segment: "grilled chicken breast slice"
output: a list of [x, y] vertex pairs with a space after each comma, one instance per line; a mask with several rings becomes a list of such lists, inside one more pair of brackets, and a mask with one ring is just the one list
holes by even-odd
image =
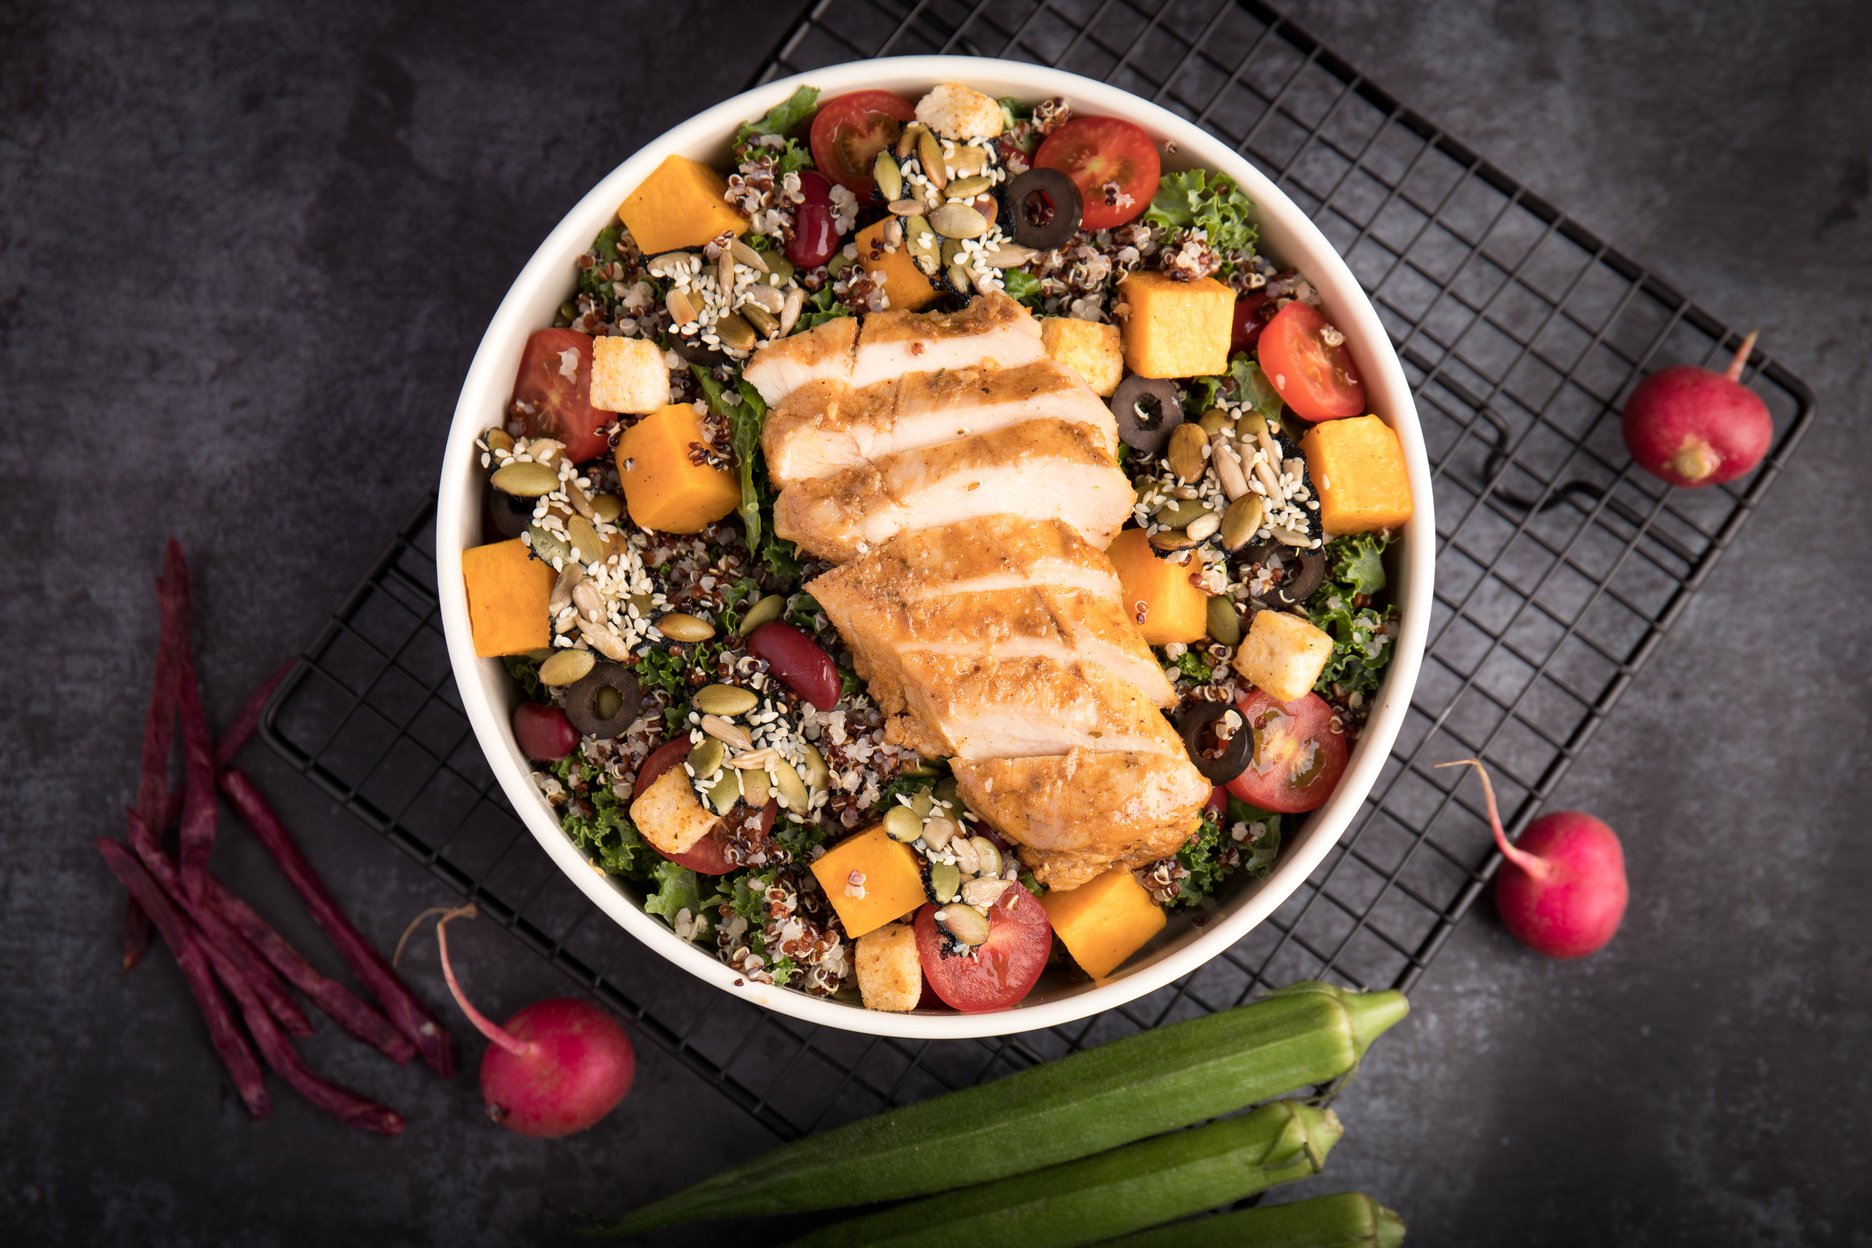
[[987, 365], [1012, 368], [1044, 358], [1039, 325], [1025, 307], [1001, 292], [979, 295], [958, 312], [918, 313], [890, 310], [873, 313], [864, 319], [849, 380], [855, 388], [911, 373]]
[[957, 759], [953, 765], [959, 792], [968, 807], [1021, 847], [1020, 857], [1049, 888], [1076, 888], [1115, 866], [1134, 869], [1176, 853], [1194, 830], [1212, 788], [1184, 755], [1074, 750], [1051, 756], [977, 760]]
[[769, 473], [781, 487], [894, 455], [1033, 420], [1049, 419], [1086, 428], [1114, 456], [1118, 446], [1116, 423], [1109, 409], [1076, 374], [1047, 358], [1015, 368], [976, 367], [913, 373], [860, 388], [843, 388], [825, 381], [796, 389], [771, 413], [762, 437]]
[[794, 483], [782, 491], [775, 504], [775, 531], [812, 554], [839, 563], [904, 532], [1005, 514], [1065, 522], [1096, 548], [1107, 547], [1131, 514], [1135, 494], [1110, 453], [1082, 428], [1042, 419], [880, 459], [876, 463]]
[[903, 532], [872, 552], [853, 572], [874, 568], [877, 576], [894, 576], [892, 593], [899, 585], [906, 597], [945, 596], [1031, 586], [1081, 589], [1121, 596], [1121, 585], [1108, 559], [1069, 527], [1057, 521], [1036, 521], [1014, 515], [997, 515], [961, 524]]
[[841, 316], [803, 332], [765, 343], [755, 351], [742, 376], [755, 387], [770, 408], [778, 404], [795, 391], [813, 382], [831, 382], [841, 389], [850, 382], [859, 327], [856, 318]]

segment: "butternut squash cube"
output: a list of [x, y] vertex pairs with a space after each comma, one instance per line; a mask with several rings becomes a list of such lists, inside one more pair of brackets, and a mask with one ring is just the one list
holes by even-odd
[[1151, 547], [1145, 530], [1132, 527], [1121, 532], [1106, 552], [1119, 577], [1125, 611], [1151, 646], [1195, 642], [1207, 635], [1207, 594], [1189, 579], [1197, 569], [1193, 556], [1183, 551], [1180, 562], [1161, 556]]
[[901, 245], [889, 251], [882, 235], [888, 221], [880, 221], [854, 235], [857, 263], [884, 289], [891, 309], [915, 311], [927, 306], [938, 297], [938, 293], [913, 260], [907, 247]]
[[907, 846], [889, 838], [881, 823], [840, 842], [811, 864], [811, 869], [835, 910], [848, 937], [855, 940], [909, 914], [927, 900], [916, 854]]
[[594, 338], [590, 390], [591, 405], [598, 410], [615, 413], [648, 414], [670, 402], [670, 376], [660, 346], [646, 339], [615, 336]]
[[710, 166], [679, 155], [670, 155], [618, 208], [618, 216], [645, 255], [704, 245], [725, 231], [738, 235], [748, 232], [750, 222], [723, 199], [727, 188], [726, 180]]
[[1302, 448], [1319, 499], [1321, 524], [1328, 534], [1345, 534], [1396, 527], [1411, 519], [1413, 503], [1403, 452], [1396, 433], [1375, 415], [1368, 415], [1324, 421], [1313, 426], [1302, 439]]
[[1236, 293], [1213, 277], [1183, 282], [1158, 272], [1139, 271], [1128, 275], [1119, 286], [1119, 299], [1126, 307], [1123, 335], [1125, 362], [1131, 372], [1150, 378], [1178, 378], [1226, 374]]
[[1238, 674], [1280, 702], [1291, 702], [1312, 691], [1334, 650], [1331, 636], [1301, 616], [1278, 610], [1257, 611], [1232, 663]]
[[729, 514], [742, 499], [738, 478], [731, 469], [692, 462], [690, 449], [703, 441], [701, 417], [692, 404], [671, 404], [662, 407], [628, 429], [619, 438], [614, 454], [630, 518], [642, 528], [672, 533], [694, 533]]
[[681, 855], [710, 833], [718, 821], [716, 814], [705, 807], [697, 796], [687, 770], [682, 765], [665, 770], [646, 790], [635, 796], [629, 809], [631, 821], [650, 844], [666, 856]]
[[895, 921], [857, 939], [855, 959], [856, 976], [864, 1006], [869, 1009], [902, 1012], [914, 1010], [922, 996], [923, 978], [913, 924]]
[[475, 653], [483, 658], [522, 654], [552, 645], [548, 600], [557, 576], [549, 565], [532, 557], [527, 544], [518, 538], [468, 549], [462, 553], [462, 570]]
[[1120, 331], [1116, 325], [1067, 317], [1047, 317], [1040, 320], [1043, 347], [1050, 358], [1078, 375], [1100, 397], [1111, 397], [1123, 377], [1123, 353]]
[[1127, 868], [1115, 868], [1068, 892], [1049, 891], [1039, 898], [1054, 932], [1080, 967], [1095, 979], [1104, 978], [1166, 926], [1165, 913]]

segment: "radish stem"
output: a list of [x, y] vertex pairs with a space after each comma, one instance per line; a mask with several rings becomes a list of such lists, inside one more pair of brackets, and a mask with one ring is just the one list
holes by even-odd
[[437, 922], [438, 950], [447, 985], [458, 1005], [474, 1027], [487, 1038], [517, 1058], [528, 1058], [535, 1054], [537, 1046], [532, 1043], [518, 1040], [487, 1018], [469, 1002], [459, 984], [450, 961], [447, 948], [446, 925], [451, 919], [459, 917], [474, 917], [477, 912], [473, 902], [464, 906], [446, 911]]
[[1551, 869], [1547, 862], [1518, 848], [1508, 840], [1499, 817], [1496, 799], [1488, 773], [1477, 758], [1469, 758], [1435, 765], [1440, 769], [1457, 766], [1469, 766], [1474, 768], [1480, 777], [1485, 796], [1486, 810], [1494, 838], [1503, 856], [1536, 879], [1545, 879]]
[[1743, 368], [1757, 341], [1760, 331], [1758, 327], [1750, 330], [1746, 335], [1725, 371], [1725, 376], [1731, 381], [1739, 381]]

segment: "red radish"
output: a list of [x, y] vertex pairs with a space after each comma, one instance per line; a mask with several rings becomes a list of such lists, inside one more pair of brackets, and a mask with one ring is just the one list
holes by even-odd
[[1533, 950], [1557, 958], [1577, 958], [1596, 952], [1613, 938], [1629, 900], [1622, 845], [1614, 832], [1597, 818], [1579, 811], [1557, 811], [1533, 821], [1515, 844], [1509, 841], [1503, 829], [1489, 776], [1478, 759], [1467, 759], [1438, 766], [1473, 766], [1481, 777], [1488, 816], [1496, 843], [1506, 860], [1496, 879], [1496, 904], [1503, 921], [1513, 935]]
[[1755, 468], [1767, 452], [1773, 435], [1772, 420], [1762, 399], [1738, 380], [1760, 331], [1750, 330], [1724, 373], [1689, 365], [1672, 366], [1644, 379], [1629, 397], [1623, 410], [1622, 432], [1629, 451], [1640, 467], [1677, 486], [1694, 487], [1727, 482]]
[[490, 1021], [466, 999], [450, 963], [446, 937], [446, 922], [457, 917], [474, 917], [473, 904], [444, 912], [437, 923], [438, 947], [446, 982], [455, 1000], [472, 1025], [492, 1042], [481, 1063], [480, 1082], [488, 1117], [518, 1134], [536, 1138], [556, 1138], [588, 1129], [607, 1115], [626, 1096], [634, 1076], [634, 1050], [622, 1027], [601, 1008], [581, 998], [549, 999], [524, 1008], [500, 1026]]

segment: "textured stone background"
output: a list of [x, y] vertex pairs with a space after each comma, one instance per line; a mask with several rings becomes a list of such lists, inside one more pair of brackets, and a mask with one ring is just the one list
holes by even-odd
[[[12, 674], [0, 748], [13, 794], [0, 855], [0, 1222], [12, 1242], [492, 1244], [565, 1237], [570, 1209], [612, 1210], [765, 1144], [735, 1109], [650, 1045], [629, 1107], [587, 1138], [540, 1146], [487, 1127], [467, 1078], [449, 1088], [318, 1038], [314, 1063], [407, 1111], [412, 1129], [395, 1143], [356, 1137], [281, 1093], [272, 1121], [249, 1126], [220, 1076], [174, 966], [162, 955], [129, 980], [116, 973], [117, 895], [88, 845], [129, 793], [156, 622], [148, 588], [165, 532], [179, 534], [197, 558], [198, 630], [214, 716], [310, 635], [430, 484], [459, 378], [503, 288], [564, 207], [639, 142], [741, 84], [799, 8], [798, 4], [417, 5], [8, 4], [0, 14], [0, 388], [6, 408], [3, 631]], [[1870, 19], [1849, 3], [1299, 3], [1295, 16], [1391, 90], [1733, 324], [1758, 323], [1819, 394], [1822, 418], [1791, 469], [1571, 774], [1558, 799], [1600, 813], [1626, 834], [1636, 903], [1611, 951], [1583, 965], [1548, 965], [1519, 950], [1483, 907], [1452, 939], [1415, 996], [1415, 1017], [1384, 1044], [1342, 1106], [1353, 1130], [1333, 1161], [1332, 1185], [1365, 1187], [1406, 1212], [1421, 1243], [1864, 1244], [1867, 1090], [1867, 632], [1872, 436], [1863, 400], [1872, 327]], [[438, 891], [421, 872], [256, 749], [249, 760], [354, 914], [384, 944]], [[460, 937], [481, 1002], [497, 1015], [558, 987], [545, 966], [489, 928]], [[292, 914], [265, 864], [230, 837], [220, 867], [270, 913]]]

